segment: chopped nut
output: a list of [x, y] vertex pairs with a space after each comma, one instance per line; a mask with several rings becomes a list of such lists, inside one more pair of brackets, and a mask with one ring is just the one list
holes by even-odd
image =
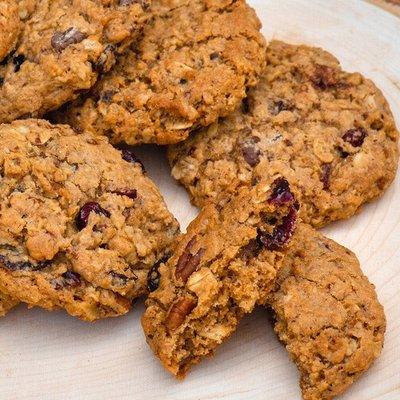
[[177, 279], [181, 279], [185, 284], [188, 279], [194, 271], [196, 271], [200, 263], [201, 258], [206, 250], [201, 247], [195, 255], [190, 252], [196, 241], [194, 236], [188, 243], [184, 251], [179, 258], [177, 264], [176, 268], [175, 275]]
[[197, 303], [193, 298], [187, 298], [183, 297], [176, 302], [172, 307], [166, 319], [166, 325], [168, 330], [174, 330], [178, 328], [183, 322], [188, 314], [196, 307]]

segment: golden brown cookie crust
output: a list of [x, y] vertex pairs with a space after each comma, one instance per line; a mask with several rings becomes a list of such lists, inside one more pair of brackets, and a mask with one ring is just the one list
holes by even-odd
[[72, 315], [88, 320], [120, 315], [128, 311], [132, 300], [145, 293], [148, 270], [161, 258], [165, 256], [179, 230], [178, 223], [168, 210], [157, 188], [143, 171], [143, 167], [129, 155], [113, 148], [104, 137], [95, 137], [89, 134], [78, 135], [66, 125], [55, 126], [40, 120], [26, 120], [0, 126], [0, 162], [2, 174], [1, 196], [4, 200], [0, 206], [0, 290], [24, 302], [49, 309], [64, 308]]
[[0, 3], [0, 61], [10, 52], [15, 45], [19, 34], [22, 27], [19, 16], [18, 3], [17, 5], [16, 0], [2, 0]]
[[212, 355], [218, 346], [234, 332], [243, 315], [252, 311], [257, 303], [262, 305], [272, 287], [281, 264], [282, 249], [289, 240], [295, 227], [297, 211], [295, 201], [290, 192], [286, 192], [289, 197], [281, 204], [272, 200], [277, 184], [260, 183], [257, 187], [244, 188], [221, 209], [211, 204], [204, 207], [197, 218], [189, 225], [187, 233], [178, 240], [171, 258], [150, 274], [149, 286], [153, 291], [146, 302], [146, 311], [142, 318], [142, 323], [147, 341], [166, 369], [179, 378], [183, 378], [193, 364], [197, 364], [203, 357]]
[[[38, 117], [60, 106], [66, 102], [75, 99], [82, 90], [87, 90], [93, 86], [99, 74], [108, 71], [115, 61], [115, 54], [121, 52], [136, 38], [147, 19], [147, 14], [140, 5], [147, 2], [111, 0], [40, 0], [33, 14], [26, 23], [15, 52], [1, 72], [0, 99], [0, 122], [9, 122], [23, 116]], [[23, 4], [26, 12], [32, 11], [34, 3]]]
[[356, 256], [349, 250], [328, 239], [307, 225], [299, 224], [283, 260], [283, 266], [279, 272], [276, 287], [268, 301], [276, 316], [275, 330], [300, 370], [303, 396], [304, 400], [330, 400], [344, 391], [367, 369], [379, 355], [382, 349], [386, 324], [384, 311], [377, 298], [374, 287], [363, 274]]
[[173, 176], [187, 188], [195, 205], [201, 206], [219, 196], [221, 201], [233, 194], [239, 186], [251, 184], [265, 177], [283, 174], [289, 181], [301, 204], [301, 215], [304, 221], [316, 226], [322, 226], [332, 221], [349, 217], [355, 214], [364, 203], [380, 196], [394, 179], [398, 160], [398, 132], [388, 104], [379, 89], [369, 80], [357, 73], [348, 73], [342, 70], [339, 63], [333, 56], [319, 48], [290, 45], [274, 40], [267, 49], [267, 66], [257, 87], [251, 89], [242, 107], [230, 116], [194, 135], [186, 141], [170, 148], [169, 155]]
[[5, 294], [0, 292], [0, 317], [5, 316], [8, 312], [9, 311], [19, 303], [19, 301], [14, 299], [9, 296]]
[[168, 144], [184, 140], [192, 130], [200, 126], [208, 125], [233, 111], [245, 95], [247, 87], [254, 86], [265, 63], [265, 42], [259, 30], [261, 25], [254, 11], [242, 0], [155, 0], [152, 7], [154, 18], [145, 29], [141, 40], [121, 58], [117, 66], [97, 84], [89, 98], [84, 99], [71, 106], [66, 116], [58, 116], [76, 128], [106, 135], [115, 143], [123, 141], [131, 144], [146, 143]]

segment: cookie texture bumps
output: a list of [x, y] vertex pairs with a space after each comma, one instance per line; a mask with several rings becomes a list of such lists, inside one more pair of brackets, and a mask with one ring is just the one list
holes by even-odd
[[18, 5], [16, 0], [2, 0], [0, 3], [0, 61], [6, 56], [16, 43], [19, 34], [22, 27], [19, 16], [18, 9]]
[[298, 206], [285, 180], [279, 177], [272, 185], [263, 183], [251, 188], [242, 188], [237, 195], [221, 209], [211, 204], [204, 207], [197, 218], [189, 225], [187, 233], [180, 238], [170, 259], [149, 273], [149, 288], [154, 291], [148, 297], [142, 323], [147, 341], [166, 369], [179, 378], [183, 378], [192, 365], [198, 363], [203, 357], [212, 355], [215, 349], [234, 332], [243, 315], [252, 311], [256, 304], [263, 304], [272, 288], [282, 260], [282, 250], [291, 237], [295, 227]]
[[383, 344], [386, 323], [383, 308], [378, 302], [374, 287], [363, 274], [356, 256], [350, 251], [325, 237], [308, 226], [299, 224], [285, 254], [283, 266], [279, 272], [276, 288], [270, 296], [268, 302], [275, 313], [276, 319], [275, 330], [300, 370], [303, 396], [304, 400], [329, 400], [341, 393], [365, 371], [380, 354]]
[[397, 143], [398, 133], [388, 104], [381, 93], [372, 82], [358, 73], [347, 73], [341, 69], [338, 61], [330, 54], [318, 48], [290, 45], [274, 40], [267, 49], [267, 64], [258, 86], [250, 90], [241, 108], [230, 116], [197, 133], [186, 141], [170, 148], [169, 157], [172, 168], [172, 175], [186, 187], [194, 204], [201, 206], [218, 198], [222, 201], [232, 195], [240, 185], [248, 185], [262, 178], [282, 174], [287, 178], [301, 204], [301, 216], [304, 221], [318, 227], [339, 219], [347, 218], [356, 213], [363, 204], [381, 195], [393, 180], [397, 169], [398, 155]]
[[76, 98], [80, 91], [88, 89], [94, 85], [99, 74], [108, 71], [114, 62], [115, 54], [121, 52], [135, 39], [146, 20], [146, 14], [142, 5], [146, 5], [146, 1], [103, 0], [41, 0], [30, 18], [25, 22], [25, 26], [14, 53], [7, 60], [6, 66], [1, 69], [0, 80], [0, 122], [11, 122], [19, 117], [34, 116], [41, 116], [68, 101]]
[[5, 316], [10, 309], [11, 309], [19, 303], [18, 300], [16, 300], [5, 294], [0, 292], [0, 317]]
[[89, 134], [77, 134], [65, 125], [55, 126], [40, 120], [27, 120], [0, 125], [0, 160], [2, 184], [0, 190], [2, 201], [0, 205], [0, 291], [31, 306], [38, 306], [48, 309], [64, 308], [70, 314], [86, 320], [91, 320], [124, 314], [128, 311], [132, 300], [146, 292], [148, 270], [169, 251], [174, 238], [179, 232], [178, 224], [167, 208], [158, 190], [128, 150], [119, 151], [111, 146], [104, 137], [95, 137]]
[[124, 141], [130, 144], [145, 143], [169, 144], [184, 140], [192, 129], [210, 124], [233, 111], [245, 96], [246, 88], [255, 85], [265, 63], [265, 41], [259, 30], [261, 25], [254, 11], [242, 0], [154, 0], [152, 9], [154, 17], [144, 30], [141, 40], [124, 54], [115, 68], [100, 81], [88, 98], [84, 98], [69, 107], [69, 111], [64, 110], [58, 116], [76, 128], [106, 135], [115, 143]]

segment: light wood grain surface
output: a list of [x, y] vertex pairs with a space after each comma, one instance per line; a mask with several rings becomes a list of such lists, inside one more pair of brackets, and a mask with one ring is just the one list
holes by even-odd
[[400, 17], [400, 0], [366, 0], [368, 1], [372, 4], [376, 5], [395, 15]]
[[[28, 311], [23, 305], [0, 321], [0, 400], [216, 400], [299, 400], [298, 374], [283, 348], [276, 339], [265, 311], [260, 309], [245, 319], [232, 339], [220, 348], [215, 357], [196, 367], [184, 382], [177, 382], [163, 370], [146, 345], [139, 323], [144, 304], [139, 303], [129, 315], [116, 319], [101, 321], [92, 326], [74, 319], [61, 312], [50, 313], [37, 309]], [[361, 0], [249, 0], [263, 20], [265, 35], [269, 38], [278, 38], [291, 42], [322, 46], [337, 56], [348, 70], [358, 70], [374, 80], [388, 98], [398, 123], [400, 122], [400, 19]], [[387, 314], [388, 324], [385, 347], [382, 356], [369, 371], [340, 400], [400, 400], [400, 394], [400, 177], [382, 199], [367, 206], [361, 214], [347, 221], [337, 223], [324, 230], [328, 235], [355, 251], [360, 259], [364, 270], [376, 287]], [[162, 150], [150, 146], [138, 150], [149, 172], [159, 185], [172, 211], [185, 227], [196, 214], [196, 210], [190, 206], [185, 192], [172, 181]]]

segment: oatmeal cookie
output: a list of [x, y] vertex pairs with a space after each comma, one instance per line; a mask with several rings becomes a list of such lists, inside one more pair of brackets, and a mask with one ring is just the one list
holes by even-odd
[[14, 307], [19, 303], [19, 301], [14, 299], [9, 296], [5, 294], [0, 292], [0, 317], [5, 316], [8, 311]]
[[157, 188], [145, 174], [142, 167], [127, 149], [120, 151], [112, 147], [104, 137], [95, 137], [90, 134], [77, 134], [64, 124], [56, 126], [42, 120], [27, 120], [0, 125], [0, 160], [2, 184], [0, 190], [2, 201], [0, 205], [0, 291], [31, 305], [49, 309], [64, 308], [72, 315], [88, 320], [124, 314], [129, 310], [131, 301], [147, 291], [147, 275], [150, 268], [170, 251], [170, 247], [179, 230], [178, 223], [168, 210]]
[[301, 204], [301, 216], [304, 221], [318, 227], [339, 219], [347, 218], [356, 213], [363, 204], [379, 196], [384, 192], [395, 177], [398, 159], [398, 133], [388, 104], [382, 94], [371, 81], [359, 74], [344, 72], [335, 58], [321, 49], [304, 46], [296, 46], [274, 41], [267, 50], [267, 66], [257, 87], [251, 89], [241, 108], [230, 116], [198, 132], [186, 141], [171, 147], [169, 153], [172, 175], [186, 187], [194, 204], [201, 206], [210, 201], [224, 201], [237, 190], [238, 186], [253, 184], [263, 178], [282, 174], [288, 179]]
[[[20, 117], [33, 116], [41, 116], [68, 101], [75, 99], [79, 93], [92, 87], [96, 81], [99, 74], [108, 71], [114, 63], [114, 55], [124, 50], [138, 35], [146, 20], [147, 13], [143, 9], [142, 5], [147, 5], [147, 1], [105, 0], [41, 0], [32, 15], [26, 23], [15, 52], [11, 55], [1, 73], [0, 98], [0, 122], [9, 122]], [[31, 9], [31, 3], [25, 3], [25, 10]]]
[[19, 16], [18, 9], [18, 5], [15, 0], [0, 0], [0, 61], [10, 52], [15, 45], [22, 26]]
[[152, 9], [154, 17], [145, 29], [140, 42], [127, 51], [113, 70], [99, 82], [89, 96], [65, 108], [56, 117], [76, 128], [106, 135], [115, 143], [124, 141], [130, 144], [147, 143], [167, 144], [183, 141], [194, 128], [210, 124], [233, 111], [245, 96], [246, 88], [254, 85], [265, 63], [265, 42], [259, 30], [261, 25], [254, 11], [242, 0], [154, 0]]
[[304, 400], [330, 400], [350, 386], [373, 362], [380, 354], [383, 344], [386, 323], [383, 309], [378, 301], [374, 287], [363, 274], [356, 256], [349, 250], [328, 239], [307, 225], [299, 224], [285, 254], [283, 266], [279, 272], [276, 287], [269, 298], [268, 303], [273, 310], [276, 318], [275, 330], [300, 370], [303, 396]]
[[153, 269], [149, 275], [149, 288], [154, 291], [148, 297], [142, 323], [147, 341], [166, 369], [179, 378], [183, 378], [192, 365], [198, 363], [203, 357], [212, 355], [216, 348], [233, 333], [243, 315], [252, 311], [256, 304], [263, 304], [272, 287], [281, 264], [282, 251], [295, 229], [298, 205], [289, 189], [287, 181], [280, 177], [271, 185], [263, 183], [251, 188], [244, 187], [222, 209], [212, 204], [205, 206], [197, 217], [189, 226], [186, 234], [179, 239], [172, 256], [168, 261]]

